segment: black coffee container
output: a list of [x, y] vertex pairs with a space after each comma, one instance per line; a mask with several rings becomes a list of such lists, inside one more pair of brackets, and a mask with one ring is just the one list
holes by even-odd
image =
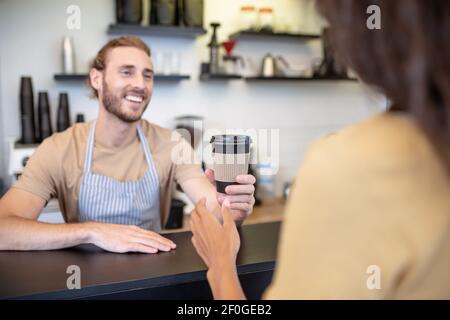
[[51, 123], [50, 106], [48, 97], [48, 93], [45, 91], [43, 91], [38, 93], [38, 126], [37, 124], [38, 129], [37, 132], [39, 132], [38, 137], [39, 142], [52, 135], [53, 131]]
[[71, 123], [70, 122], [70, 111], [68, 98], [68, 94], [66, 93], [60, 93], [59, 98], [59, 104], [57, 112], [57, 132], [60, 132], [65, 130], [70, 127]]
[[250, 136], [242, 135], [216, 135], [211, 138], [210, 143], [212, 144], [213, 166], [217, 192], [225, 193], [226, 186], [238, 184], [235, 179], [239, 175], [248, 174], [250, 158], [250, 149], [252, 141]]
[[203, 27], [203, 0], [178, 0], [181, 5], [180, 5], [182, 12], [182, 21], [185, 26], [196, 27]]
[[20, 90], [20, 101], [21, 123], [21, 136], [20, 143], [27, 144], [31, 144], [36, 142], [35, 129], [34, 106], [34, 97], [32, 81], [31, 77], [21, 77]]
[[116, 18], [118, 23], [133, 24], [140, 24], [142, 19], [142, 0], [116, 0]]
[[177, 0], [152, 0], [151, 2], [150, 23], [160, 25], [168, 25], [168, 26], [177, 24]]

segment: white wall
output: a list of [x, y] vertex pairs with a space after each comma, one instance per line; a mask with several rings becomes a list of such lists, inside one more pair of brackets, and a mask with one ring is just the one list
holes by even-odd
[[[282, 183], [292, 178], [303, 156], [305, 148], [314, 138], [369, 116], [383, 109], [384, 100], [359, 84], [352, 82], [293, 82], [249, 83], [241, 80], [229, 82], [198, 82], [198, 76], [200, 60], [207, 60], [208, 52], [206, 48], [210, 32], [205, 36], [196, 39], [165, 39], [154, 37], [143, 37], [154, 52], [171, 50], [181, 52], [183, 58], [182, 71], [192, 75], [192, 80], [178, 83], [156, 83], [152, 101], [144, 117], [163, 126], [172, 126], [174, 117], [183, 114], [197, 114], [205, 117], [207, 127], [230, 128], [280, 128], [281, 142], [280, 146], [281, 164], [277, 181], [279, 194]], [[88, 63], [100, 48], [110, 37], [106, 35], [107, 26], [114, 21], [114, 1], [110, 0], [2, 0], [0, 4], [0, 107], [1, 133], [4, 139], [17, 139], [20, 135], [18, 90], [20, 75], [32, 75], [35, 93], [41, 90], [49, 91], [52, 110], [56, 113], [58, 93], [62, 91], [69, 92], [72, 116], [79, 112], [85, 113], [88, 120], [96, 117], [97, 101], [89, 99], [86, 87], [79, 83], [55, 83], [52, 75], [61, 71], [61, 40], [64, 35], [72, 35], [74, 39], [78, 72], [87, 72]], [[290, 25], [291, 31], [317, 32], [319, 23], [312, 11], [312, 0], [276, 0], [269, 1], [205, 0], [205, 27], [212, 21], [219, 21], [224, 26], [219, 29], [219, 40], [225, 40], [227, 35], [237, 29], [239, 5], [251, 3], [261, 6], [267, 4], [273, 5], [277, 20]], [[284, 41], [250, 41], [238, 43], [236, 52], [257, 61], [267, 52], [282, 54], [294, 65], [309, 62], [320, 56], [320, 42]], [[81, 7], [81, 30], [68, 30], [66, 26], [66, 7], [72, 3]], [[4, 175], [7, 155], [4, 147], [1, 154]]]

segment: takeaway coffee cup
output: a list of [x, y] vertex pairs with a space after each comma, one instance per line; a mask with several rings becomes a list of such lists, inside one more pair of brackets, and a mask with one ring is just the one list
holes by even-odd
[[225, 188], [229, 185], [239, 184], [236, 181], [236, 176], [243, 174], [248, 174], [250, 155], [250, 149], [251, 139], [249, 136], [241, 135], [216, 135], [211, 138], [213, 162], [213, 166], [215, 177], [217, 192], [225, 193]]

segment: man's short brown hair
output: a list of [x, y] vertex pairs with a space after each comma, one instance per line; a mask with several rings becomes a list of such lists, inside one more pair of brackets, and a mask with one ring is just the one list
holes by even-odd
[[[91, 65], [91, 69], [93, 68], [102, 71], [106, 68], [107, 57], [109, 52], [113, 49], [119, 47], [132, 47], [137, 48], [143, 50], [150, 58], [151, 54], [151, 50], [140, 38], [133, 36], [122, 36], [124, 37], [116, 38], [111, 40], [103, 46], [97, 54]], [[92, 92], [92, 96], [98, 98], [98, 91], [93, 87], [90, 78], [88, 76], [87, 83], [89, 87]]]

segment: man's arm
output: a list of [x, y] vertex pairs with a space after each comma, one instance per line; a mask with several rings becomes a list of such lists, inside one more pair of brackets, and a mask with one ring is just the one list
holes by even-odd
[[180, 185], [183, 190], [188, 196], [193, 203], [197, 203], [201, 198], [206, 198], [206, 206], [210, 212], [214, 213], [214, 214], [220, 221], [222, 218], [220, 211], [220, 205], [217, 199], [217, 194], [215, 186], [211, 184], [208, 180], [206, 176], [202, 176], [204, 177], [200, 177], [189, 179], [180, 183]]
[[19, 189], [11, 188], [0, 200], [0, 250], [42, 250], [63, 248], [80, 244], [88, 241], [89, 237], [87, 229], [80, 226], [75, 226], [71, 224], [50, 224], [38, 222], [37, 219], [45, 204], [44, 200], [37, 196]]
[[85, 243], [92, 243], [106, 250], [114, 252], [137, 252], [154, 253], [159, 250], [168, 251], [175, 248], [175, 243], [153, 232], [133, 226], [119, 225], [92, 222], [78, 223], [52, 224], [36, 221], [45, 204], [45, 200], [31, 193], [12, 187], [0, 200], [0, 250], [44, 250], [59, 249], [74, 246]]
[[208, 168], [205, 176], [189, 179], [180, 183], [183, 190], [194, 203], [197, 203], [201, 198], [206, 198], [206, 207], [211, 212], [221, 221], [222, 220], [221, 207], [224, 200], [228, 198], [233, 219], [238, 224], [242, 223], [245, 219], [252, 211], [255, 200], [253, 195], [255, 189], [253, 185], [256, 180], [252, 175], [241, 175], [236, 178], [237, 182], [241, 185], [231, 185], [226, 188], [226, 194], [218, 193], [213, 183], [214, 179], [214, 171]]

